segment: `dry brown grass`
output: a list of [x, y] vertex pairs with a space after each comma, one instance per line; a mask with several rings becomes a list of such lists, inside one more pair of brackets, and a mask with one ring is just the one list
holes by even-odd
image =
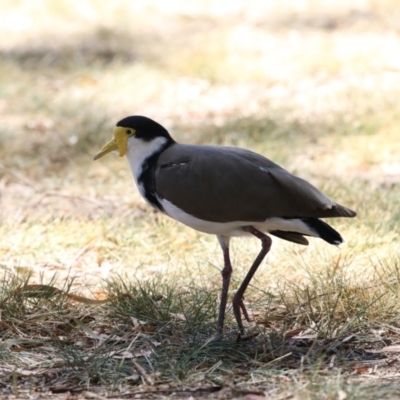
[[[1, 287], [0, 389], [19, 397], [71, 392], [76, 396], [91, 397], [85, 390], [109, 396], [140, 392], [142, 397], [197, 396], [290, 399], [321, 399], [396, 398], [398, 391], [399, 294], [400, 148], [398, 95], [400, 87], [400, 9], [396, 1], [334, 2], [229, 2], [218, 1], [168, 2], [76, 2], [58, 0], [2, 3], [0, 53], [0, 263], [4, 276]], [[332, 222], [347, 240], [340, 250], [315, 240], [307, 249], [274, 239], [273, 250], [257, 275], [246, 299], [255, 320], [249, 327], [260, 334], [255, 340], [236, 344], [234, 329], [223, 341], [208, 342], [214, 322], [220, 281], [221, 252], [215, 239], [183, 227], [149, 209], [139, 197], [125, 161], [112, 156], [94, 164], [91, 157], [107, 139], [116, 120], [133, 113], [148, 115], [169, 127], [177, 141], [242, 146], [260, 152], [312, 182], [340, 202], [360, 212], [356, 220]], [[236, 239], [233, 251], [235, 274], [232, 291], [244, 275], [260, 244]], [[77, 294], [92, 298], [111, 298], [107, 304], [78, 306], [73, 297]], [[39, 289], [36, 284], [54, 286], [73, 296]], [[236, 326], [228, 313], [227, 329]]]

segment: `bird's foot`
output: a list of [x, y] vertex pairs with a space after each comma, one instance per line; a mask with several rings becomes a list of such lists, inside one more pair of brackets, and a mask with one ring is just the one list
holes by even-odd
[[245, 334], [243, 333], [245, 332], [241, 332], [237, 335], [236, 342], [246, 341], [250, 340], [259, 335], [259, 332], [253, 332]]
[[239, 297], [236, 293], [232, 301], [233, 310], [239, 329], [241, 335], [243, 335], [245, 331], [244, 326], [242, 320], [242, 315], [243, 315], [247, 322], [251, 322], [249, 315], [246, 308], [244, 304], [243, 296], [239, 295]]
[[241, 310], [243, 315], [247, 322], [251, 322], [250, 318], [244, 303], [244, 298], [242, 297], [238, 302], [238, 304]]

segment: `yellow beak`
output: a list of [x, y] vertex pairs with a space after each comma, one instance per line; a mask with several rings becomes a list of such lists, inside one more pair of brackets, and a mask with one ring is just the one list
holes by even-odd
[[101, 149], [94, 157], [94, 161], [102, 157], [108, 153], [115, 150], [119, 150], [119, 156], [122, 157], [126, 154], [127, 146], [127, 139], [128, 137], [125, 131], [125, 128], [121, 127], [115, 127], [113, 131], [113, 139], [104, 146]]

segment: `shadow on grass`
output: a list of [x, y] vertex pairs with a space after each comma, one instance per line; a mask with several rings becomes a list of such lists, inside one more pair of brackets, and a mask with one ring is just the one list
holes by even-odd
[[68, 37], [55, 35], [51, 40], [44, 38], [41, 43], [35, 44], [27, 41], [26, 45], [0, 51], [1, 60], [10, 62], [17, 68], [28, 71], [48, 68], [60, 70], [65, 72], [85, 68], [100, 68], [115, 62], [121, 64], [132, 63], [141, 58], [143, 53], [141, 43], [147, 43], [155, 41], [156, 37], [143, 37], [142, 35], [136, 36], [128, 32], [121, 31], [100, 26], [84, 34], [69, 36]]
[[[20, 159], [31, 166], [36, 161], [42, 165], [44, 158], [48, 164], [57, 164], [58, 168], [68, 167], [71, 160], [88, 155], [92, 157], [101, 146], [110, 138], [113, 125], [117, 122], [115, 118], [104, 113], [94, 104], [88, 101], [75, 101], [66, 103], [54, 102], [46, 102], [37, 106], [41, 113], [45, 112], [52, 116], [52, 123], [48, 126], [39, 119], [35, 120], [28, 119], [19, 132], [0, 132], [0, 155], [4, 164], [21, 164]], [[174, 138], [185, 143], [238, 146], [250, 148], [255, 147], [256, 151], [267, 152], [269, 157], [279, 163], [283, 161], [299, 148], [305, 148], [309, 144], [314, 143], [329, 130], [329, 126], [315, 125], [287, 119], [282, 112], [271, 115], [266, 115], [262, 117], [238, 117], [228, 119], [222, 126], [211, 124], [206, 124], [198, 126], [176, 125], [171, 129], [171, 133]], [[289, 142], [292, 146], [282, 145]]]
[[[66, 282], [63, 290], [55, 289], [56, 280], [45, 286], [30, 284], [30, 278], [22, 279], [9, 274], [1, 281], [0, 298], [2, 314], [0, 355], [5, 373], [1, 383], [14, 391], [20, 383], [32, 390], [50, 390], [54, 392], [78, 391], [97, 386], [108, 387], [109, 391], [122, 391], [167, 392], [174, 389], [219, 391], [226, 388], [235, 393], [262, 393], [274, 388], [281, 392], [287, 389], [287, 385], [277, 384], [277, 377], [290, 383], [295, 391], [301, 390], [295, 383], [303, 376], [313, 377], [315, 388], [310, 391], [322, 390], [323, 379], [335, 380], [339, 374], [349, 377], [353, 374], [363, 374], [373, 368], [382, 370], [390, 369], [390, 347], [398, 341], [400, 330], [398, 316], [393, 315], [393, 304], [398, 302], [398, 259], [392, 259], [386, 266], [384, 279], [378, 273], [370, 287], [359, 286], [348, 280], [332, 265], [330, 271], [312, 275], [309, 283], [305, 285], [287, 283], [284, 289], [266, 307], [263, 291], [258, 292], [259, 300], [252, 303], [252, 313], [256, 316], [248, 332], [256, 334], [248, 340], [238, 337], [232, 318], [228, 316], [225, 327], [226, 333], [221, 337], [214, 337], [218, 297], [218, 293], [192, 283], [185, 285], [170, 281], [162, 275], [143, 281], [123, 277], [107, 282], [108, 301], [101, 305], [91, 305], [97, 302], [70, 293], [72, 282]], [[27, 376], [34, 377], [27, 386]], [[388, 275], [391, 279], [390, 288], [387, 281]]]

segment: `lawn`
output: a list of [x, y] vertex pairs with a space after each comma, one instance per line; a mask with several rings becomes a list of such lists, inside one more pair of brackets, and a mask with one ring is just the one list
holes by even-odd
[[[199, 398], [263, 400], [310, 399], [397, 399], [400, 388], [400, 104], [400, 6], [396, 0], [346, 1], [199, 1], [122, 1], [5, 0], [0, 7], [0, 322], [0, 397], [10, 399]], [[93, 156], [110, 137], [116, 121], [133, 114], [147, 115], [164, 125], [178, 142], [246, 147], [264, 155], [317, 186], [336, 201], [358, 211], [357, 218], [329, 221], [347, 241], [338, 248], [313, 238], [307, 248], [274, 238], [272, 248], [253, 280], [245, 299], [252, 321], [245, 326], [253, 338], [240, 341], [231, 308], [227, 311], [225, 335], [213, 341], [221, 283], [222, 254], [215, 237], [191, 230], [152, 210], [139, 196], [126, 161], [112, 154], [94, 163]], [[232, 245], [233, 279], [230, 295], [237, 288], [259, 250], [259, 240], [234, 238]]]

